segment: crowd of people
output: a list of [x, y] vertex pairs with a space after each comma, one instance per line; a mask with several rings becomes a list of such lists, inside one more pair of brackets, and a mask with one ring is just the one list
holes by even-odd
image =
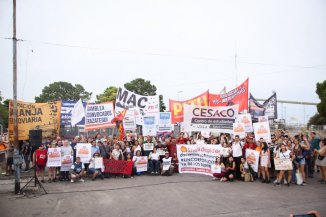
[[[223, 182], [229, 181], [240, 180], [247, 182], [259, 180], [263, 183], [279, 185], [284, 184], [288, 186], [292, 184], [297, 184], [297, 173], [301, 173], [302, 181], [301, 185], [306, 185], [308, 178], [313, 178], [315, 173], [321, 173], [320, 184], [326, 184], [326, 138], [322, 138], [314, 132], [307, 134], [299, 133], [295, 135], [291, 135], [288, 131], [278, 130], [271, 134], [271, 142], [267, 142], [262, 139], [255, 141], [253, 134], [249, 133], [245, 138], [241, 139], [236, 135], [233, 139], [230, 134], [221, 134], [217, 136], [210, 135], [208, 139], [199, 133], [191, 135], [181, 132], [177, 138], [170, 135], [165, 135], [154, 137], [131, 134], [120, 140], [117, 136], [105, 136], [98, 134], [92, 138], [88, 138], [84, 136], [76, 136], [72, 141], [58, 136], [55, 140], [48, 139], [36, 149], [27, 141], [24, 141], [21, 146], [21, 151], [24, 157], [24, 170], [27, 171], [35, 167], [37, 175], [42, 182], [45, 182], [45, 171], [47, 171], [47, 182], [66, 181], [74, 182], [79, 181], [84, 182], [85, 177], [89, 177], [92, 180], [114, 177], [132, 178], [146, 173], [150, 175], [165, 175], [169, 176], [178, 171], [177, 144], [208, 144], [220, 147], [221, 152], [216, 158], [215, 162], [211, 167], [214, 180], [219, 180]], [[104, 159], [131, 161], [133, 164], [133, 169], [131, 175], [121, 174], [109, 174], [104, 172], [104, 168], [95, 168], [95, 161], [98, 156]], [[69, 155], [73, 156], [73, 163], [69, 171], [61, 171], [59, 167], [47, 167], [47, 149], [60, 147], [62, 156]], [[82, 163], [80, 158], [76, 154], [76, 147], [77, 143], [91, 143], [91, 158], [88, 163]], [[254, 171], [245, 155], [247, 149], [257, 150], [260, 154], [259, 165], [258, 171]], [[293, 170], [275, 170], [274, 158], [287, 159], [291, 159], [293, 166]], [[147, 172], [137, 172], [136, 167], [140, 156], [148, 156], [148, 168]], [[12, 148], [9, 148], [7, 156], [7, 173], [11, 173], [12, 157]], [[147, 142], [154, 144], [154, 148], [150, 151], [143, 149]], [[169, 165], [167, 168], [163, 165]]]

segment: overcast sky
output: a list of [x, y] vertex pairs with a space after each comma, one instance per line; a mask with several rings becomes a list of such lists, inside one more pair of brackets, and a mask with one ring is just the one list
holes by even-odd
[[[249, 77], [250, 92], [257, 98], [267, 98], [276, 90], [278, 99], [298, 101], [320, 102], [315, 92], [316, 83], [326, 80], [326, 1], [322, 0], [253, 0], [225, 1], [211, 0], [63, 0], [17, 0], [17, 37], [26, 41], [18, 41], [18, 100], [34, 101], [34, 97], [40, 94], [44, 86], [56, 81], [64, 81], [82, 84], [87, 91], [93, 92], [92, 100], [108, 86], [120, 86], [129, 81], [139, 77], [149, 80], [156, 85], [158, 94], [162, 94], [168, 107], [168, 98], [184, 100], [200, 94], [208, 89], [217, 94], [225, 85], [228, 91]], [[12, 99], [12, 41], [4, 38], [12, 36], [12, 0], [0, 0], [0, 89], [3, 97]], [[302, 122], [317, 111], [314, 106], [279, 105], [279, 118], [286, 118], [293, 122]], [[237, 53], [237, 64], [235, 64], [235, 53]]]

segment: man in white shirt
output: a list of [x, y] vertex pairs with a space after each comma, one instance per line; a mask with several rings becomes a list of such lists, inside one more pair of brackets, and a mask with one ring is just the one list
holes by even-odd
[[242, 149], [243, 145], [239, 138], [239, 135], [237, 135], [235, 136], [235, 140], [232, 144], [232, 155], [234, 160], [236, 164], [236, 175], [237, 179], [241, 179], [241, 174], [240, 170], [241, 158], [243, 154]]

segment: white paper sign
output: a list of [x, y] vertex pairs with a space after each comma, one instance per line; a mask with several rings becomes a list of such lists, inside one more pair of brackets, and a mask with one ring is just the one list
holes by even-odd
[[89, 163], [89, 161], [91, 158], [91, 144], [89, 143], [77, 143], [76, 148], [76, 156], [79, 157], [80, 157], [82, 163]]
[[47, 156], [48, 154], [47, 165], [49, 167], [60, 167], [61, 165], [61, 149], [59, 148], [49, 148], [48, 151]]
[[144, 151], [152, 151], [154, 147], [154, 144], [152, 143], [144, 143], [143, 146]]
[[94, 158], [95, 168], [98, 169], [102, 169], [103, 167], [103, 158], [101, 157], [96, 157]]
[[237, 122], [242, 123], [244, 124], [246, 132], [253, 132], [252, 121], [251, 115], [249, 114], [239, 114], [237, 118]]
[[253, 124], [255, 136], [255, 140], [257, 141], [261, 138], [263, 138], [265, 142], [271, 142], [271, 136], [269, 124], [268, 122], [258, 122]]

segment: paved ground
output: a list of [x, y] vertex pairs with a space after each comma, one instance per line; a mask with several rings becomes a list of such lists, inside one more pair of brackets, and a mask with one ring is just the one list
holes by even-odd
[[88, 180], [84, 183], [47, 183], [43, 185], [50, 194], [45, 195], [35, 194], [28, 194], [24, 196], [12, 194], [13, 189], [12, 180], [0, 180], [0, 208], [2, 217], [11, 216], [93, 216], [97, 217], [104, 216], [127, 217], [148, 216], [193, 217], [197, 216], [206, 217], [221, 216], [225, 217], [252, 216], [289, 216], [290, 212], [302, 213], [312, 209], [318, 210], [326, 216], [326, 185], [317, 184], [317, 178], [308, 180], [309, 186], [274, 186], [270, 184], [237, 182], [233, 183], [222, 183], [212, 180], [207, 176], [184, 174], [177, 174], [171, 177], [162, 177], [142, 176], [132, 179], [112, 178], [103, 180], [97, 180], [93, 182]]

